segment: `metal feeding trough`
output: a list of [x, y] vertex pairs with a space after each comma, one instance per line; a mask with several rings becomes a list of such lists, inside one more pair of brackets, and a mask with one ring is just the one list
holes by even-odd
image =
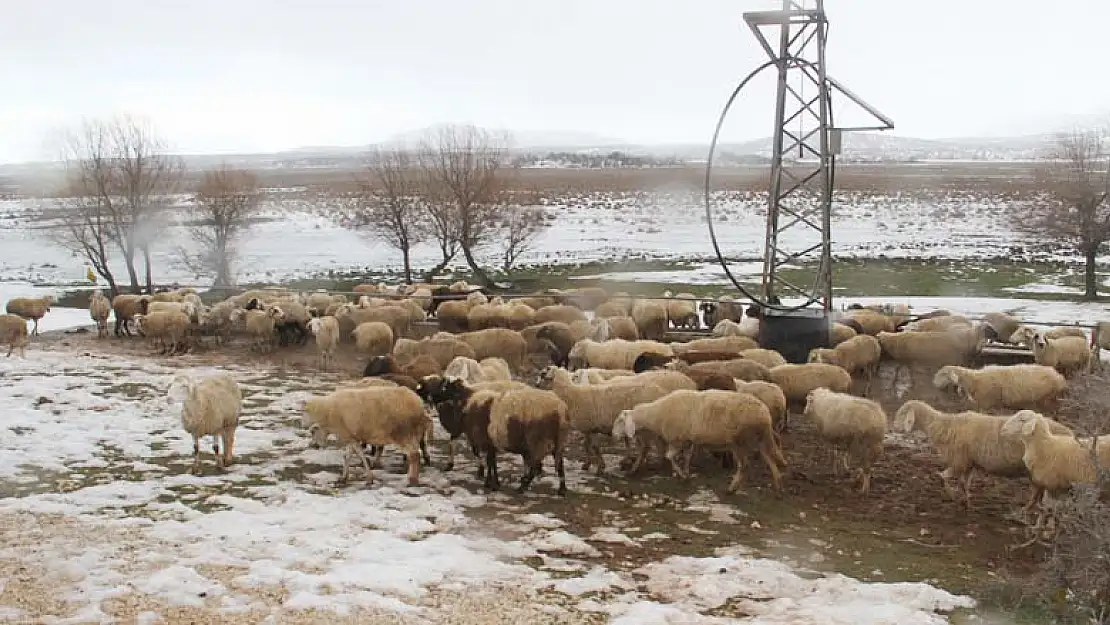
[[830, 343], [830, 320], [827, 312], [822, 309], [809, 308], [790, 311], [766, 309], [761, 313], [759, 343], [762, 348], [776, 350], [790, 363], [801, 364], [807, 361], [811, 349], [828, 347]]

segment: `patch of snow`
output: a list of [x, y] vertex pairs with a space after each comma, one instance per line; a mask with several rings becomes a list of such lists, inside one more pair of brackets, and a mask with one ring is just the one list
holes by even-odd
[[584, 576], [573, 578], [566, 578], [548, 583], [551, 588], [561, 593], [572, 596], [579, 596], [589, 593], [604, 592], [614, 588], [621, 589], [628, 589], [633, 587], [631, 584], [618, 575], [600, 566], [595, 566]]

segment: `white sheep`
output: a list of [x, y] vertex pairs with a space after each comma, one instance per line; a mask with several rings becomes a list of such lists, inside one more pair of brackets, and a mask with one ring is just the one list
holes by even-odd
[[[213, 452], [218, 468], [225, 468], [232, 463], [235, 432], [238, 425], [242, 409], [242, 393], [234, 378], [227, 374], [218, 374], [198, 379], [182, 373], [173, 378], [166, 394], [172, 402], [181, 402], [181, 421], [184, 428], [193, 438], [194, 456], [193, 472], [199, 473], [201, 464], [200, 451], [200, 440], [205, 436], [213, 436]], [[221, 440], [224, 446], [222, 456], [219, 448]]]
[[332, 433], [346, 448], [343, 459], [343, 469], [338, 484], [346, 484], [350, 474], [348, 451], [362, 460], [368, 483], [373, 481], [373, 473], [363, 450], [364, 445], [381, 446], [396, 445], [406, 454], [408, 462], [408, 484], [414, 486], [419, 484], [420, 462], [420, 445], [431, 425], [419, 396], [410, 389], [402, 387], [361, 387], [339, 389], [323, 397], [312, 397], [305, 402], [303, 423], [317, 441]]
[[[1110, 436], [1102, 436], [1095, 439], [1081, 439], [1071, 435], [1052, 434], [1048, 420], [1038, 413], [1024, 409], [1011, 417], [1003, 426], [1004, 433], [1017, 432], [1024, 446], [1023, 460], [1033, 484], [1055, 497], [1067, 491], [1075, 484], [1090, 484], [1096, 482], [1097, 470], [1091, 454], [1093, 446], [1100, 470], [1110, 468]], [[1044, 517], [1043, 513], [1038, 515], [1035, 531], [1041, 528]]]
[[748, 393], [755, 397], [767, 406], [772, 419], [772, 423], [776, 430], [780, 430], [787, 414], [787, 400], [781, 388], [775, 383], [760, 380], [748, 381], [736, 379], [735, 383], [737, 392]]
[[[797, 409], [807, 403], [810, 394], [814, 389], [823, 388], [839, 393], [847, 393], [851, 388], [852, 378], [844, 369], [834, 365], [819, 363], [796, 364], [788, 363], [769, 370], [769, 380], [781, 388], [788, 403], [788, 407]], [[784, 429], [788, 424], [784, 418], [783, 425]]]
[[637, 375], [632, 370], [618, 369], [587, 368], [576, 369], [572, 374], [572, 380], [577, 384], [598, 384], [603, 383], [615, 377], [626, 377]]
[[97, 289], [92, 292], [89, 302], [89, 310], [91, 319], [96, 323], [98, 335], [98, 338], [103, 338], [107, 336], [108, 330], [108, 319], [112, 310], [111, 301], [105, 296], [101, 290]]
[[1051, 367], [1033, 364], [1019, 364], [1006, 366], [992, 365], [977, 369], [955, 366], [945, 366], [938, 370], [933, 381], [935, 387], [941, 390], [952, 390], [969, 401], [981, 412], [999, 408], [1018, 409], [1051, 407], [1068, 386], [1065, 378]]
[[162, 344], [162, 353], [171, 355], [183, 351], [187, 348], [186, 338], [191, 326], [191, 322], [188, 316], [183, 312], [175, 310], [162, 310], [145, 315], [137, 314], [132, 318], [136, 323], [138, 331], [154, 342]]
[[0, 314], [0, 344], [7, 344], [9, 347], [7, 357], [11, 357], [13, 351], [18, 352], [19, 358], [25, 358], [25, 348], [29, 342], [29, 336], [26, 321], [22, 318], [16, 315], [8, 314]]
[[339, 342], [340, 328], [338, 320], [332, 316], [311, 318], [308, 324], [308, 329], [315, 336], [321, 370], [327, 371], [329, 361], [333, 356]]
[[453, 359], [443, 371], [443, 378], [455, 378], [469, 384], [485, 382], [511, 381], [511, 373], [508, 365], [504, 359], [493, 357], [478, 361], [464, 356], [460, 356]]
[[784, 357], [777, 351], [771, 349], [755, 348], [740, 351], [740, 356], [745, 360], [755, 362], [769, 369], [788, 363]]
[[24, 319], [33, 321], [33, 328], [31, 332], [31, 336], [36, 336], [39, 334], [38, 329], [39, 320], [43, 318], [46, 313], [50, 312], [54, 297], [49, 295], [38, 298], [33, 298], [19, 297], [10, 299], [6, 305], [6, 313], [16, 315]]
[[585, 339], [574, 344], [568, 355], [569, 364], [571, 369], [577, 369], [585, 367], [611, 369], [626, 369], [631, 370], [637, 358], [644, 353], [651, 353], [669, 357], [674, 355], [672, 348], [666, 344], [651, 340], [626, 341], [621, 339], [614, 339], [601, 343]]
[[861, 483], [860, 492], [867, 495], [870, 490], [872, 464], [883, 455], [883, 439], [886, 433], [887, 417], [881, 406], [876, 402], [823, 388], [816, 388], [808, 394], [804, 414], [815, 422], [820, 436], [832, 445], [833, 475], [839, 477], [841, 469], [849, 471], [849, 458], [854, 457], [860, 465]]
[[1022, 326], [1010, 338], [1011, 342], [1019, 343], [1032, 348], [1036, 364], [1052, 367], [1066, 377], [1073, 373], [1089, 371], [1092, 353], [1089, 347], [1087, 339], [1083, 336], [1071, 336], [1067, 335], [1056, 338], [1051, 338], [1045, 333], [1038, 332], [1027, 326]]
[[969, 327], [973, 325], [970, 319], [961, 315], [942, 315], [938, 316], [920, 319], [909, 323], [904, 326], [904, 331], [946, 331], [953, 328], [963, 326]]
[[685, 292], [674, 295], [669, 290], [664, 292], [664, 298], [679, 298], [665, 300], [666, 311], [670, 323], [677, 329], [699, 329], [699, 318], [694, 294]]
[[[1016, 477], [1027, 476], [1028, 472], [1023, 462], [1024, 446], [1017, 431], [1004, 431], [1003, 427], [1012, 416], [997, 416], [968, 411], [955, 414], [942, 412], [919, 400], [911, 400], [904, 403], [894, 416], [894, 427], [905, 434], [916, 431], [924, 432], [940, 455], [946, 467], [940, 474], [945, 490], [951, 498], [958, 499], [958, 493], [950, 484], [950, 479], [955, 478], [963, 492], [963, 504], [970, 509], [971, 485], [976, 469], [987, 474], [1003, 477]], [[1042, 489], [1034, 484], [1026, 510], [1030, 509], [1041, 499]], [[1058, 434], [1071, 434], [1070, 428], [1050, 420], [1051, 432]]]
[[946, 331], [896, 332], [881, 331], [876, 334], [884, 355], [894, 360], [898, 365], [895, 370], [892, 386], [897, 383], [901, 370], [906, 369], [912, 375], [912, 369], [916, 367], [939, 367], [949, 365], [965, 365], [970, 363], [974, 356], [980, 352], [986, 341], [985, 325], [974, 325], [970, 327], [956, 326]]
[[668, 391], [656, 384], [649, 382], [621, 385], [614, 384], [592, 385], [578, 385], [573, 383], [568, 371], [549, 365], [539, 373], [536, 387], [554, 392], [567, 406], [570, 427], [584, 435], [585, 459], [583, 465], [583, 471], [595, 464], [599, 475], [605, 470], [605, 460], [593, 437], [597, 434], [608, 434], [612, 432], [613, 422], [621, 411], [666, 395]]
[[[776, 441], [769, 412], [764, 404], [750, 394], [716, 390], [696, 391], [682, 390], [673, 392], [661, 398], [621, 412], [613, 422], [612, 433], [617, 440], [635, 441], [639, 430], [646, 430], [667, 443], [666, 456], [676, 474], [683, 478], [689, 477], [689, 473], [679, 465], [677, 458], [685, 448], [691, 454], [691, 446], [732, 452], [736, 470], [728, 488], [729, 493], [737, 492], [742, 485], [744, 460], [750, 451], [757, 450], [768, 468], [775, 491], [781, 491], [781, 468], [786, 466], [786, 462]], [[640, 445], [640, 456], [632, 470], [641, 465], [647, 446]]]
[[660, 341], [664, 338], [668, 328], [668, 319], [667, 306], [663, 303], [651, 300], [641, 300], [635, 301], [630, 315], [636, 324], [639, 335], [647, 340]]
[[381, 356], [391, 353], [394, 341], [393, 329], [386, 323], [378, 321], [360, 323], [352, 332], [356, 347], [361, 353], [372, 358], [377, 356]]
[[735, 322], [729, 319], [724, 319], [718, 322], [712, 329], [712, 336], [717, 337], [740, 336], [758, 340], [760, 328], [759, 318], [745, 317], [739, 322]]
[[261, 351], [269, 351], [273, 349], [276, 325], [284, 319], [284, 312], [279, 306], [271, 306], [265, 310], [252, 310], [236, 309], [231, 312], [229, 317], [232, 323], [243, 322], [247, 331], [253, 338], [253, 347]]
[[869, 395], [872, 382], [878, 372], [882, 351], [879, 341], [874, 337], [864, 334], [850, 338], [830, 349], [824, 348], [816, 348], [810, 351], [809, 362], [830, 364], [841, 367], [851, 375], [861, 375], [864, 381], [864, 393]]

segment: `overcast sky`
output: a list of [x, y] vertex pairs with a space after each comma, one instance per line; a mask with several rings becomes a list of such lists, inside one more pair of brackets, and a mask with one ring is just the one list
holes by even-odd
[[[466, 122], [525, 131], [581, 131], [638, 142], [707, 142], [720, 107], [737, 80], [767, 58], [741, 20], [743, 11], [776, 7], [770, 0], [100, 0], [8, 0], [0, 26], [0, 163], [52, 157], [46, 137], [57, 127], [76, 124], [83, 117], [129, 112], [149, 117], [175, 148], [187, 152], [266, 151], [313, 145], [360, 145], [439, 122]], [[828, 72], [896, 121], [896, 134], [931, 138], [1030, 130], [1062, 115], [1110, 111], [1110, 83], [1097, 72], [1107, 53], [1104, 25], [1110, 17], [1108, 0], [1075, 0], [1064, 4], [1017, 0], [829, 0]], [[773, 103], [770, 75], [746, 93], [728, 132], [737, 139], [769, 135]]]

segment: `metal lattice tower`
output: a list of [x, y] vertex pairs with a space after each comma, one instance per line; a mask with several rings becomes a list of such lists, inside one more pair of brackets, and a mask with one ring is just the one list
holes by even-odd
[[[831, 215], [835, 154], [839, 153], [841, 133], [845, 131], [892, 129], [893, 122], [826, 74], [825, 50], [828, 25], [823, 0], [815, 0], [815, 8], [806, 8], [806, 0], [783, 0], [781, 10], [744, 13], [744, 19], [777, 70], [777, 88], [765, 249], [761, 297], [772, 304], [784, 297], [802, 297], [810, 304], [819, 303], [827, 312], [832, 306]], [[845, 96], [881, 123], [877, 126], [835, 128], [832, 121], [832, 97], [834, 93]], [[814, 282], [810, 286], [794, 284], [779, 275], [779, 269], [787, 265], [802, 264], [819, 267]]]

